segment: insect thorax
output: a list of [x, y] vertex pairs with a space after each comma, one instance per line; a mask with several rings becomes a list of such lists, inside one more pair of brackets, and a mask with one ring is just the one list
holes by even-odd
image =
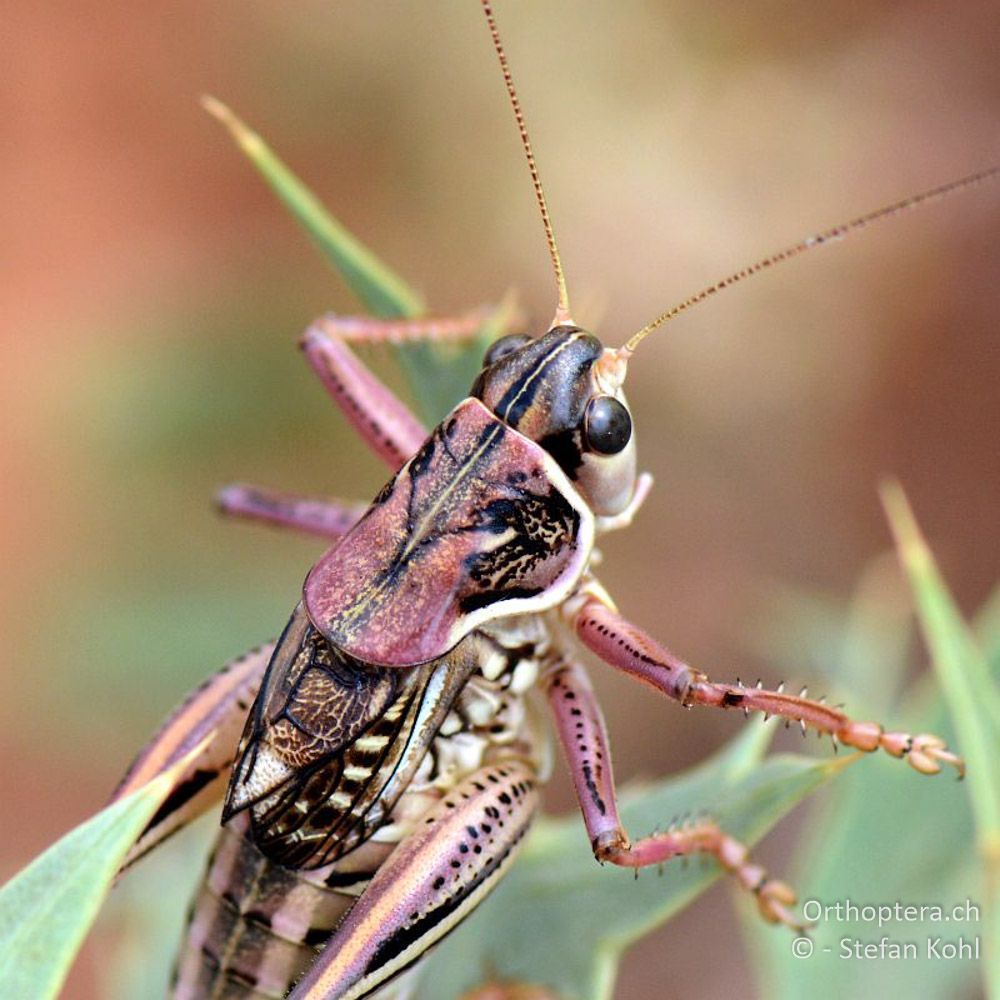
[[527, 695], [537, 680], [542, 661], [549, 648], [548, 630], [541, 616], [527, 615], [502, 619], [484, 626], [472, 637], [480, 651], [478, 666], [469, 676], [443, 721], [410, 785], [413, 791], [434, 790], [438, 795], [446, 792], [464, 777], [483, 766], [509, 756], [528, 757], [538, 770], [547, 751]]

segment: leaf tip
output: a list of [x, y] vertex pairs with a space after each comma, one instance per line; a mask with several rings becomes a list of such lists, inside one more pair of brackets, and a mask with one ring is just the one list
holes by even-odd
[[258, 135], [252, 130], [221, 100], [209, 94], [203, 94], [199, 100], [201, 107], [222, 124], [239, 144], [245, 149], [260, 145], [261, 141]]
[[885, 513], [894, 533], [907, 522], [913, 523], [913, 514], [907, 497], [900, 481], [894, 477], [884, 477], [878, 484], [879, 496]]
[[894, 478], [887, 478], [880, 483], [879, 492], [883, 507], [899, 553], [904, 563], [912, 570], [918, 570], [931, 564], [930, 552], [915, 517], [912, 507], [901, 483]]
[[202, 94], [198, 100], [204, 110], [221, 122], [229, 127], [235, 119], [235, 116], [231, 109], [221, 100], [210, 94]]
[[834, 776], [844, 770], [865, 755], [862, 751], [858, 751], [847, 755], [834, 757], [822, 762], [821, 767], [824, 773], [830, 776]]

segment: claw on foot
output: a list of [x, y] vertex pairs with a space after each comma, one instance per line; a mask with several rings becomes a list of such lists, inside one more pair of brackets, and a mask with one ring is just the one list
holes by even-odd
[[804, 932], [811, 925], [798, 918], [792, 908], [798, 899], [794, 890], [785, 882], [769, 877], [761, 865], [748, 860], [748, 850], [743, 844], [723, 834], [718, 851], [718, 858], [723, 867], [732, 873], [743, 886], [754, 894], [759, 911], [767, 922], [786, 926], [798, 933]]
[[770, 878], [763, 867], [750, 859], [747, 846], [725, 833], [713, 822], [707, 819], [695, 820], [686, 817], [665, 832], [646, 836], [632, 845], [621, 827], [605, 831], [593, 840], [592, 844], [597, 861], [633, 868], [637, 876], [640, 868], [655, 865], [659, 867], [672, 858], [681, 857], [685, 862], [692, 853], [707, 858], [713, 856], [722, 868], [736, 879], [744, 889], [754, 894], [761, 914], [771, 924], [782, 924], [800, 934], [810, 926], [797, 918], [792, 908], [796, 901], [796, 895], [790, 886], [781, 881]]
[[932, 734], [922, 734], [914, 736], [904, 732], [884, 732], [881, 726], [876, 723], [862, 723], [849, 723], [835, 734], [837, 739], [847, 745], [866, 752], [871, 752], [880, 748], [896, 758], [906, 758], [911, 766], [920, 773], [929, 775], [939, 773], [943, 765], [950, 765], [956, 769], [960, 780], [965, 775], [965, 764], [963, 759], [948, 749], [943, 739]]
[[792, 909], [797, 899], [796, 894], [788, 884], [779, 880], [767, 879], [756, 891], [757, 906], [761, 914], [769, 923], [782, 924], [799, 933], [806, 931], [811, 925], [796, 918]]

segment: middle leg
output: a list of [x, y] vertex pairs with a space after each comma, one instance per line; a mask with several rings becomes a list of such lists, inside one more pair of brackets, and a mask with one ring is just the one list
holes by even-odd
[[607, 733], [602, 713], [583, 666], [561, 656], [544, 673], [543, 682], [560, 741], [569, 764], [574, 785], [594, 854], [598, 861], [636, 869], [661, 864], [675, 857], [699, 853], [710, 855], [746, 889], [755, 895], [760, 913], [771, 923], [782, 923], [797, 930], [804, 928], [789, 908], [795, 901], [795, 894], [787, 884], [768, 877], [763, 867], [749, 859], [748, 849], [707, 819], [631, 842], [619, 818]]
[[331, 540], [338, 540], [358, 521], [368, 508], [369, 504], [306, 496], [237, 483], [223, 488], [216, 496], [216, 503], [223, 514], [292, 529]]
[[[389, 390], [354, 353], [350, 344], [396, 344], [426, 340], [442, 342], [471, 338], [489, 317], [482, 309], [453, 319], [383, 320], [364, 317], [325, 316], [311, 325], [302, 338], [303, 352], [328, 391], [365, 443], [396, 472], [419, 448], [427, 436], [426, 428], [401, 400]], [[225, 514], [291, 528], [333, 540], [341, 538], [366, 510], [368, 506], [297, 495], [238, 483], [225, 487], [217, 496], [218, 507]]]

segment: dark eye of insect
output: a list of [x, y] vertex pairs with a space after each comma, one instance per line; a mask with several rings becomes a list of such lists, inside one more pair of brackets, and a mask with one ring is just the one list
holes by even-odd
[[631, 437], [632, 425], [630, 414], [623, 404], [612, 396], [596, 396], [589, 403], [586, 409], [584, 421], [584, 436], [586, 446], [592, 451], [606, 455], [618, 454], [626, 447]]
[[492, 343], [485, 353], [483, 361], [483, 367], [488, 367], [530, 341], [531, 337], [525, 334], [511, 334], [500, 338]]

